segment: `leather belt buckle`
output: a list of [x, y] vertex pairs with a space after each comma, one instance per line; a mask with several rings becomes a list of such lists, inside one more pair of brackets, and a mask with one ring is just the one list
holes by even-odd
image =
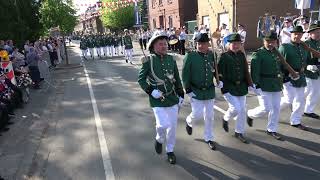
[[277, 74], [277, 77], [280, 78], [281, 78], [281, 74]]
[[207, 90], [207, 88], [201, 88], [201, 90]]
[[235, 81], [236, 85], [240, 85], [240, 81], [236, 81], [236, 83]]

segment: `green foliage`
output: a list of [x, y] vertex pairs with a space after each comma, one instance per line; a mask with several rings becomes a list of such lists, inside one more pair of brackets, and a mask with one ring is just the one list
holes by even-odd
[[[129, 28], [133, 26], [135, 22], [134, 17], [134, 7], [131, 3], [131, 5], [126, 7], [121, 7], [121, 6], [116, 10], [111, 10], [107, 7], [106, 6], [102, 6], [102, 10], [103, 12], [101, 18], [102, 21], [104, 26], [111, 29], [116, 30], [127, 28]], [[107, 2], [117, 2], [117, 0], [102, 0], [103, 4], [104, 4]]]
[[54, 27], [59, 27], [60, 31], [62, 31], [64, 34], [72, 32], [77, 23], [77, 19], [76, 12], [75, 8], [73, 7], [72, 0], [43, 0], [40, 10], [41, 17], [40, 20], [44, 27], [44, 31]]
[[24, 42], [24, 41], [28, 39], [33, 40], [37, 39], [40, 35], [42, 27], [39, 21], [39, 9], [41, 0], [1, 0], [0, 3], [1, 10], [0, 13], [0, 20], [1, 24], [0, 31], [0, 39], [5, 39], [3, 40], [12, 39], [20, 47]]

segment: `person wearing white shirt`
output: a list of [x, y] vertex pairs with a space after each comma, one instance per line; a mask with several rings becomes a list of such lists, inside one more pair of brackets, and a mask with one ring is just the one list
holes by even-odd
[[287, 19], [289, 18], [285, 19], [284, 23], [284, 27], [281, 31], [280, 33], [280, 37], [281, 43], [280, 44], [290, 43], [291, 41], [291, 34], [290, 32], [293, 28], [291, 19]]
[[197, 49], [196, 45], [198, 44], [196, 43], [195, 40], [198, 36], [198, 34], [200, 34], [199, 30], [197, 26], [195, 26], [194, 31], [193, 38], [192, 38], [195, 50], [196, 49]]
[[246, 31], [244, 30], [244, 26], [242, 24], [238, 24], [238, 32], [236, 33], [240, 34], [241, 39], [241, 43], [244, 45], [246, 38]]
[[182, 28], [179, 36], [179, 43], [180, 41], [179, 45], [180, 45], [179, 51], [181, 55], [185, 55], [185, 45], [186, 35], [185, 28]]

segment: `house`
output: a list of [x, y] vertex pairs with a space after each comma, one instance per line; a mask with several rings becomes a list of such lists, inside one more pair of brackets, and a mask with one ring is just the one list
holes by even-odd
[[197, 5], [198, 1], [196, 0], [149, 0], [148, 3], [148, 11], [149, 27], [150, 29], [163, 28], [165, 29], [170, 28], [176, 27], [177, 28], [184, 26], [187, 21], [191, 21], [196, 19], [197, 9]]
[[[213, 32], [222, 25], [222, 23], [226, 24], [229, 31], [235, 32], [238, 23], [243, 24], [247, 33], [246, 43], [245, 45], [246, 49], [253, 49], [258, 48], [261, 44], [261, 40], [257, 38], [257, 24], [260, 16], [264, 16], [266, 12], [271, 15], [275, 15], [278, 17], [283, 17], [288, 16], [287, 13], [289, 13], [292, 15], [299, 15], [301, 10], [295, 9], [295, 5], [293, 0], [227, 0], [198, 0], [198, 13], [197, 20], [199, 25], [203, 24], [210, 28], [210, 31]], [[309, 11], [305, 9], [304, 14], [309, 15]]]

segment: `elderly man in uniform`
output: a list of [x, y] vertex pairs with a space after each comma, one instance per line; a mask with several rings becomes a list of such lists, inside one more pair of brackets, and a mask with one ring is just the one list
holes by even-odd
[[[304, 115], [311, 118], [320, 119], [320, 117], [318, 114], [314, 113], [314, 110], [319, 100], [320, 95], [319, 91], [320, 87], [320, 73], [319, 69], [320, 63], [320, 59], [316, 57], [312, 54], [311, 53], [307, 60], [307, 64], [305, 73], [306, 75], [307, 86], [305, 90], [306, 100], [306, 104], [304, 110]], [[320, 51], [320, 29], [319, 25], [315, 24], [312, 24], [309, 29], [308, 31], [309, 35], [310, 38], [306, 41], [306, 44], [312, 48], [318, 51]]]
[[[184, 63], [182, 73], [182, 77], [185, 90], [190, 99], [192, 110], [190, 114], [186, 119], [186, 130], [189, 135], [193, 134], [192, 133], [192, 128], [195, 121], [199, 120], [204, 117], [205, 128], [204, 133], [204, 141], [208, 144], [210, 149], [215, 150], [216, 146], [214, 140], [213, 130], [214, 110], [213, 110], [215, 94], [215, 86], [213, 82], [213, 78], [215, 74], [215, 65], [214, 54], [209, 49], [209, 42], [210, 40], [207, 33], [200, 33], [195, 39], [197, 43], [197, 51], [192, 51], [186, 54], [184, 59]], [[222, 88], [222, 82], [219, 82], [219, 88]]]
[[166, 150], [169, 163], [174, 165], [176, 162], [176, 158], [174, 153], [174, 149], [176, 137], [176, 131], [179, 106], [183, 104], [184, 93], [179, 74], [176, 62], [173, 56], [167, 54], [167, 34], [156, 32], [148, 43], [148, 48], [151, 54], [147, 57], [142, 58], [142, 67], [139, 73], [138, 82], [143, 90], [149, 95], [149, 101], [154, 113], [156, 121], [156, 126], [155, 149], [158, 154], [162, 154], [162, 144], [166, 141]]
[[307, 130], [307, 127], [301, 124], [301, 120], [303, 112], [305, 105], [305, 100], [304, 91], [307, 84], [306, 82], [306, 78], [304, 73], [304, 69], [306, 65], [306, 61], [308, 57], [308, 53], [305, 49], [301, 43], [301, 38], [303, 34], [303, 28], [300, 26], [295, 26], [291, 32], [291, 42], [286, 44], [282, 44], [279, 48], [280, 52], [286, 60], [289, 65], [297, 72], [299, 72], [300, 76], [299, 80], [293, 80], [289, 75], [288, 70], [282, 68], [284, 73], [283, 90], [283, 95], [284, 95], [281, 99], [281, 103], [280, 108], [282, 109], [288, 106], [292, 105], [292, 112], [290, 118], [290, 122], [291, 126], [298, 128], [302, 130]]
[[235, 135], [240, 141], [244, 143], [248, 143], [247, 139], [244, 136], [246, 117], [246, 96], [248, 92], [248, 86], [252, 91], [256, 91], [249, 73], [247, 61], [245, 55], [241, 50], [241, 36], [238, 34], [231, 34], [228, 40], [230, 47], [228, 51], [222, 54], [219, 62], [218, 67], [220, 77], [223, 82], [222, 92], [225, 99], [228, 103], [229, 107], [226, 113], [223, 118], [223, 127], [226, 132], [229, 132], [228, 121], [233, 118], [236, 118]]
[[277, 40], [278, 40], [276, 31], [269, 34], [269, 35], [265, 36], [263, 42], [263, 47], [262, 47], [252, 54], [251, 69], [251, 75], [253, 82], [256, 86], [258, 90], [260, 95], [258, 96], [259, 106], [253, 109], [248, 110], [248, 121], [249, 126], [252, 126], [252, 120], [256, 118], [261, 118], [268, 114], [267, 134], [273, 137], [278, 140], [281, 140], [281, 137], [277, 133], [280, 111], [280, 103], [282, 88], [282, 83], [281, 66], [280, 62], [278, 58], [277, 47]]

